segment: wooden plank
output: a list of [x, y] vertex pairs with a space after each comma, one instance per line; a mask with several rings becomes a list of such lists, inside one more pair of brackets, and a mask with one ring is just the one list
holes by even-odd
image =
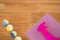
[[0, 3], [0, 10], [4, 10], [5, 8], [5, 4], [4, 3]]
[[13, 39], [8, 36], [2, 36], [1, 35], [0, 40], [15, 40]]
[[1, 3], [60, 3], [60, 0], [0, 0]]
[[45, 12], [56, 13], [60, 13], [60, 7], [59, 9], [60, 5], [56, 4], [58, 5], [54, 5], [50, 4], [51, 5], [47, 4], [44, 4], [42, 5], [43, 4], [39, 5], [37, 12], [41, 11], [39, 12]]
[[12, 4], [8, 3], [10, 4], [5, 4], [5, 8], [0, 11], [3, 12], [29, 12], [27, 13], [36, 12], [45, 12], [56, 13], [60, 13], [60, 4], [40, 4], [32, 3], [34, 4], [30, 3], [32, 4], [28, 3], [30, 4], [27, 3], [23, 4], [25, 3], [21, 4]]

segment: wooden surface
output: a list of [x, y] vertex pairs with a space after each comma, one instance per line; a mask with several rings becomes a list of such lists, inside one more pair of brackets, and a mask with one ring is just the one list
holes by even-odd
[[18, 34], [20, 36], [24, 39], [22, 40], [29, 40], [25, 35], [24, 33], [35, 23], [42, 17], [44, 16], [46, 12], [50, 13], [52, 16], [53, 17], [58, 21], [56, 22], [59, 22], [60, 24], [60, 0], [0, 0], [0, 40], [15, 40], [11, 38], [9, 34], [10, 33], [6, 31], [5, 27], [3, 27], [2, 22], [3, 19], [5, 19], [9, 20], [10, 24], [12, 24], [14, 27], [14, 29]]

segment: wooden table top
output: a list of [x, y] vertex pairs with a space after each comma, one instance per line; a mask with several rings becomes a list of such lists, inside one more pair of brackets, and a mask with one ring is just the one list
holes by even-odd
[[46, 12], [50, 13], [52, 16], [53, 17], [58, 21], [56, 22], [59, 22], [60, 24], [60, 0], [48, 0], [50, 1], [46, 0], [45, 1], [43, 0], [0, 0], [0, 40], [15, 40], [11, 38], [9, 32], [6, 31], [5, 27], [3, 27], [2, 22], [2, 20], [6, 19], [9, 20], [10, 24], [12, 24], [14, 27], [14, 31], [16, 31], [17, 32], [19, 36], [21, 36], [23, 40], [30, 40], [25, 36], [25, 32], [31, 27], [33, 27], [31, 26], [35, 23], [42, 17], [46, 14]]

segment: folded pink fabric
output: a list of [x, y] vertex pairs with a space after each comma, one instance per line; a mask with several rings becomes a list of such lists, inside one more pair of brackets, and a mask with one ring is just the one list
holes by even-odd
[[31, 40], [48, 40], [46, 38], [41, 31], [39, 33], [38, 30], [39, 24], [40, 26], [43, 22], [47, 22], [46, 23], [45, 25], [49, 27], [45, 29], [47, 30], [47, 31], [55, 37], [58, 38], [60, 35], [60, 24], [53, 18], [52, 17], [49, 13], [48, 13], [43, 17], [36, 23], [31, 27], [33, 28], [31, 28], [25, 33], [27, 37]]

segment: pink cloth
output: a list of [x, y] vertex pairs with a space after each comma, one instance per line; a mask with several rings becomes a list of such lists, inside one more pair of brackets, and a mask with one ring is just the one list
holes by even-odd
[[41, 33], [43, 32], [38, 32], [37, 30], [40, 24], [45, 21], [46, 22], [46, 26], [47, 26], [49, 27], [45, 29], [55, 37], [58, 38], [60, 35], [60, 25], [56, 20], [51, 17], [53, 16], [49, 16], [51, 15], [47, 13], [44, 17], [43, 17], [36, 23], [31, 27], [33, 28], [31, 28], [25, 33], [27, 37], [31, 40], [46, 40], [46, 37]]
[[44, 22], [41, 22], [43, 23], [39, 25], [37, 29], [37, 31], [42, 33], [44, 36], [46, 40], [60, 40], [60, 38], [58, 38], [54, 36], [49, 32], [45, 29], [49, 27], [44, 24], [46, 24], [45, 20]]

